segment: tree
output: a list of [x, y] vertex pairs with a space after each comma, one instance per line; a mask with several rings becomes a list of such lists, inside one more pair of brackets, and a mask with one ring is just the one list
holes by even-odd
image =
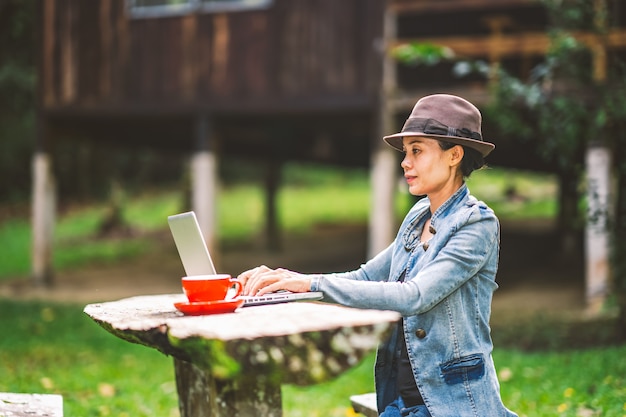
[[[586, 213], [579, 204], [581, 197], [579, 186], [585, 172], [583, 163], [585, 150], [595, 141], [600, 141], [612, 151], [616, 183], [613, 214], [604, 226], [612, 233], [611, 246], [612, 251], [613, 295], [619, 310], [619, 326], [622, 338], [626, 339], [626, 259], [623, 255], [626, 251], [626, 66], [606, 48], [606, 35], [614, 22], [610, 22], [606, 0], [542, 0], [548, 13], [550, 24], [547, 30], [550, 41], [550, 47], [542, 63], [534, 68], [527, 79], [519, 79], [500, 67], [494, 68], [483, 62], [456, 62], [455, 75], [462, 76], [479, 73], [489, 80], [492, 94], [490, 105], [485, 109], [486, 117], [496, 123], [503, 136], [515, 138], [537, 148], [543, 158], [557, 165], [561, 187], [559, 220], [566, 253], [585, 221], [593, 221], [599, 213]], [[446, 48], [429, 45], [409, 44], [394, 50], [396, 59], [408, 64], [432, 65], [444, 60], [455, 59], [454, 54]], [[611, 212], [610, 207], [604, 207], [604, 212]]]
[[[505, 133], [515, 134], [519, 139], [531, 141], [536, 135], [541, 137], [540, 148], [543, 156], [559, 164], [562, 179], [570, 179], [569, 183], [562, 182], [567, 191], [576, 193], [583, 172], [580, 155], [583, 150], [598, 141], [611, 150], [614, 156], [614, 173], [616, 180], [615, 210], [604, 206], [603, 212], [613, 214], [603, 226], [612, 232], [611, 246], [612, 252], [613, 294], [619, 309], [621, 337], [626, 339], [626, 259], [623, 255], [626, 251], [626, 157], [626, 67], [616, 56], [610, 56], [603, 41], [609, 27], [606, 3], [602, 0], [591, 2], [583, 0], [544, 0], [552, 23], [549, 32], [551, 46], [542, 64], [534, 68], [529, 79], [524, 81], [510, 75], [501, 69], [490, 75], [496, 78], [493, 83], [493, 100], [488, 112]], [[562, 207], [561, 217], [571, 226], [575, 223], [578, 199], [574, 199], [574, 207]], [[584, 213], [587, 222], [593, 222], [601, 213]], [[580, 33], [593, 34], [586, 42], [580, 39]]]

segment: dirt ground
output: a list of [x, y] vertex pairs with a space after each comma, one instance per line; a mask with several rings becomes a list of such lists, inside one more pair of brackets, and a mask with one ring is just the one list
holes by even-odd
[[[529, 224], [517, 223], [513, 225], [503, 225], [500, 268], [498, 278], [500, 289], [494, 294], [493, 317], [526, 314], [578, 314], [584, 310], [584, 272], [581, 252], [577, 251], [568, 256], [559, 255], [559, 238], [550, 224]], [[68, 271], [60, 271], [55, 274], [53, 288], [37, 288], [27, 279], [0, 282], [0, 297], [23, 299], [38, 299], [85, 304], [118, 299], [137, 295], [175, 293], [180, 292], [180, 278], [184, 272], [169, 232], [165, 231], [152, 236], [156, 248], [143, 256], [115, 264], [95, 264]], [[303, 272], [334, 272], [355, 268], [366, 259], [366, 228], [354, 226], [321, 226], [305, 236], [283, 236], [282, 250], [269, 252], [261, 241], [234, 248], [221, 248], [215, 261], [218, 271], [235, 275], [244, 270], [262, 264], [276, 267], [280, 266]]]

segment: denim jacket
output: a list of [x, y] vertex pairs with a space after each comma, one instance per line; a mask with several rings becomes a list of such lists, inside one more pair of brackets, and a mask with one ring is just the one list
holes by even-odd
[[[464, 184], [431, 216], [432, 236], [425, 249], [420, 243], [419, 228], [415, 226], [429, 214], [430, 201], [426, 197], [415, 204], [405, 218], [395, 239], [389, 247], [355, 271], [343, 273], [315, 275], [310, 289], [324, 292], [324, 300], [352, 307], [397, 311], [403, 315], [403, 330], [415, 380], [426, 405], [433, 417], [457, 417], [516, 416], [502, 404], [494, 363], [491, 356], [492, 349], [489, 322], [493, 292], [498, 288], [495, 279], [498, 264], [500, 239], [499, 222], [492, 210], [469, 194], [468, 187]], [[378, 412], [398, 397], [396, 379], [397, 335], [395, 330], [389, 339], [379, 347], [376, 358], [375, 375]], [[406, 270], [404, 282], [398, 281]]]

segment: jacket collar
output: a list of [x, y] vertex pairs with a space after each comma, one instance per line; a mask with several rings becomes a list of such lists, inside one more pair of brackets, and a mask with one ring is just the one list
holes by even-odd
[[469, 191], [467, 186], [464, 182], [459, 189], [442, 204], [433, 214], [431, 218], [431, 233], [436, 233], [436, 227], [437, 219], [443, 216], [455, 207], [469, 195]]
[[430, 202], [427, 197], [418, 203], [420, 208], [415, 213], [415, 215], [407, 226], [402, 234], [402, 242], [406, 250], [411, 251], [416, 247], [419, 241], [419, 232], [417, 225], [427, 216], [431, 217], [430, 231], [433, 235], [437, 233], [436, 223], [439, 218], [444, 217], [451, 211], [455, 209], [469, 194], [469, 190], [464, 182], [463, 185], [438, 208], [432, 216], [430, 214]]

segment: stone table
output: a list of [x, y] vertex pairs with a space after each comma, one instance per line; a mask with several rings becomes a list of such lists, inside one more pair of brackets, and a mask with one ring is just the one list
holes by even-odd
[[133, 297], [111, 302], [87, 305], [83, 311], [107, 331], [125, 340], [149, 346], [173, 357], [181, 417], [214, 416], [282, 416], [280, 384], [285, 382], [303, 385], [317, 383], [338, 375], [356, 364], [384, 338], [401, 317], [397, 312], [355, 309], [321, 302], [295, 302], [272, 305], [239, 308], [233, 313], [196, 316], [185, 316], [174, 307], [174, 303], [186, 300], [182, 294]]
[[50, 394], [10, 393], [0, 392], [0, 416], [5, 417], [63, 417], [63, 399], [62, 395]]

